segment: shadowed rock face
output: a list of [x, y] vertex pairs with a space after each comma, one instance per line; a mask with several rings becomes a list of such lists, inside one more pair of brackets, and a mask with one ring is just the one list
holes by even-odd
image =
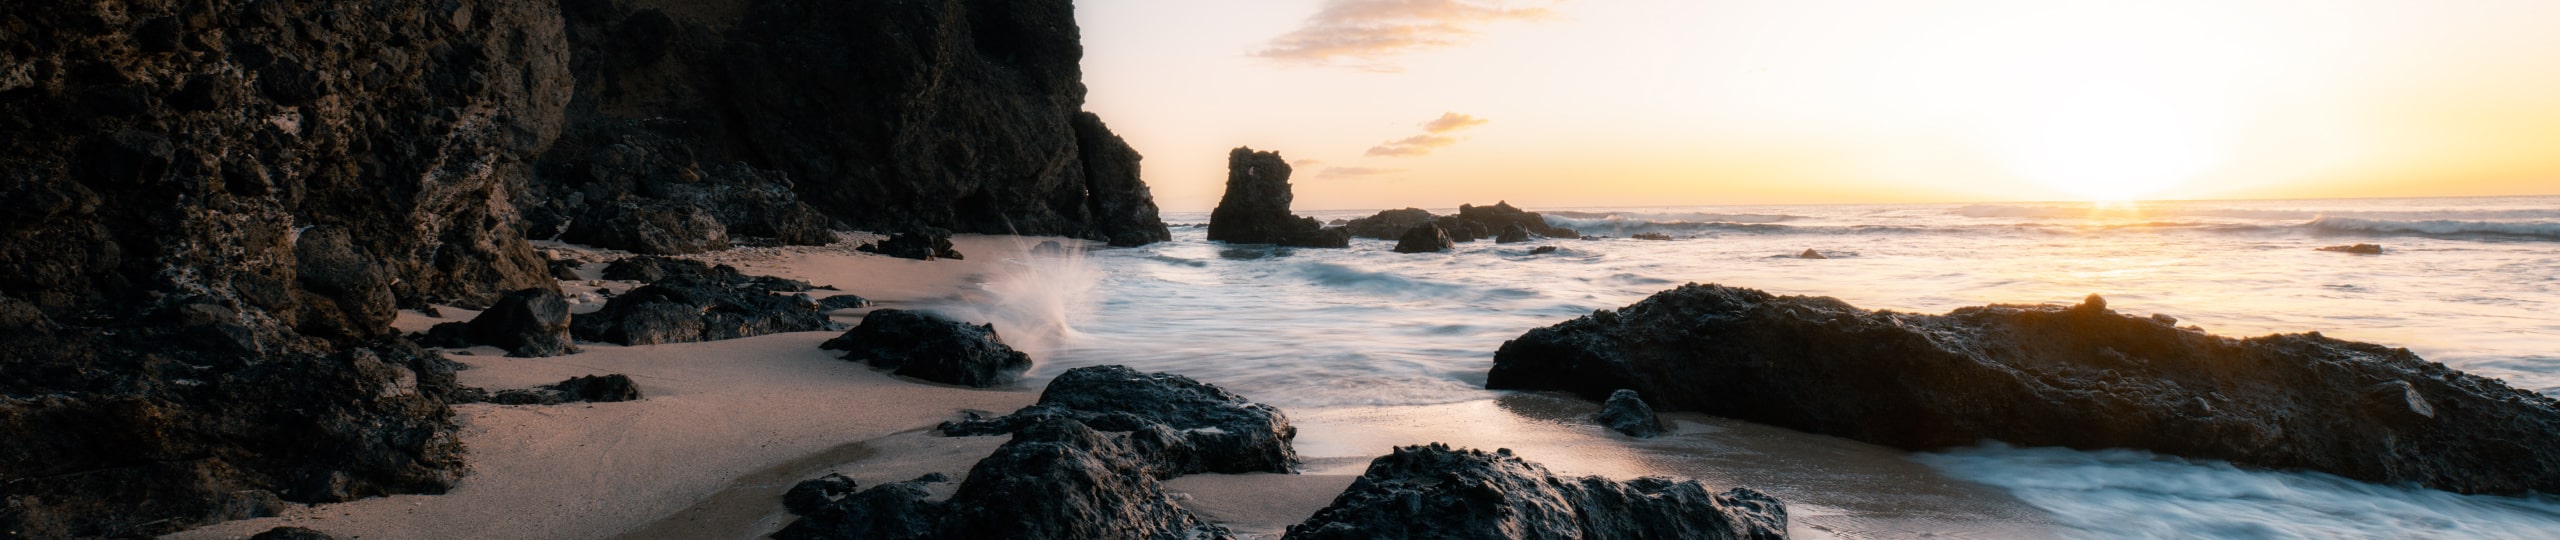
[[578, 349], [571, 342], [569, 309], [565, 298], [556, 291], [547, 289], [527, 289], [509, 295], [468, 322], [444, 323], [431, 328], [423, 342], [435, 346], [464, 347], [476, 344], [500, 347], [509, 351], [509, 357], [545, 357], [576, 353]]
[[861, 324], [822, 344], [823, 349], [847, 351], [844, 359], [866, 362], [877, 368], [893, 370], [895, 374], [938, 382], [983, 388], [1012, 382], [1033, 365], [1029, 357], [1005, 344], [991, 325], [972, 325], [924, 312], [880, 308], [867, 314]]
[[830, 323], [817, 304], [803, 295], [783, 296], [751, 286], [707, 281], [689, 277], [676, 277], [629, 291], [610, 300], [602, 309], [572, 318], [570, 329], [579, 340], [635, 345], [723, 340], [785, 332], [825, 330]]
[[1448, 234], [1435, 224], [1426, 223], [1407, 229], [1393, 250], [1398, 253], [1431, 253], [1448, 251], [1454, 247], [1454, 242]]
[[937, 226], [962, 232], [1061, 235], [1132, 245], [1170, 238], [1139, 175], [1139, 155], [1095, 117], [1083, 111], [1079, 33], [1069, 0], [933, 0], [913, 2], [809, 2], [770, 0], [717, 0], [669, 4], [603, 0], [563, 1], [578, 86], [561, 144], [543, 157], [543, 174], [523, 201], [538, 229], [551, 230], [619, 202], [646, 200], [701, 208], [733, 234], [788, 243], [829, 243], [823, 230], [835, 222], [872, 231]]
[[1339, 248], [1348, 246], [1349, 233], [1340, 227], [1328, 228], [1314, 218], [1295, 216], [1289, 211], [1293, 196], [1288, 179], [1291, 173], [1290, 164], [1276, 152], [1257, 152], [1245, 146], [1231, 150], [1229, 166], [1230, 175], [1219, 205], [1213, 210], [1207, 233], [1207, 240], [1243, 244], [1276, 244], [1289, 246]]
[[1581, 235], [1573, 230], [1549, 225], [1540, 213], [1523, 211], [1504, 202], [1489, 206], [1461, 205], [1458, 214], [1440, 216], [1415, 208], [1382, 211], [1372, 216], [1350, 220], [1344, 226], [1353, 236], [1386, 240], [1398, 240], [1411, 229], [1426, 224], [1435, 224], [1456, 242], [1469, 242], [1489, 238], [1501, 243], [1525, 242], [1535, 237], [1562, 238], [1577, 238]]
[[2117, 315], [2095, 296], [2077, 306], [1984, 305], [1931, 316], [1861, 310], [1831, 298], [1771, 295], [1757, 290], [1694, 284], [1663, 292], [1634, 305], [1531, 331], [1499, 349], [1488, 388], [1568, 390], [1595, 399], [1619, 388], [1635, 388], [1661, 405], [1910, 449], [1934, 449], [1997, 440], [2019, 445], [2141, 449], [2260, 467], [2317, 470], [2371, 482], [2407, 482], [2465, 494], [2560, 490], [2560, 448], [2536, 441], [2560, 440], [2560, 410], [2551, 399], [2420, 359], [2404, 349], [2330, 339], [2313, 333], [2234, 339], [2171, 326], [2172, 318]]
[[1127, 539], [1200, 540], [1232, 538], [1228, 531], [1183, 509], [1162, 489], [1161, 480], [1172, 477], [1154, 454], [1180, 445], [1161, 425], [1126, 433], [1103, 433], [1074, 420], [1050, 417], [1016, 431], [1013, 439], [973, 466], [967, 478], [947, 501], [930, 501], [925, 486], [936, 478], [888, 484], [829, 500], [830, 492], [851, 489], [850, 482], [826, 478], [817, 479], [792, 506], [811, 510], [772, 537], [783, 540], [858, 538], [974, 539], [983, 538], [1042, 539]]
[[1717, 495], [1698, 483], [1649, 476], [1621, 483], [1598, 477], [1559, 478], [1541, 466], [1515, 456], [1507, 449], [1491, 453], [1434, 445], [1401, 447], [1373, 461], [1369, 469], [1329, 506], [1287, 531], [1287, 539], [1526, 538], [1785, 539], [1787, 514], [1779, 500], [1740, 487]]
[[1162, 430], [1179, 445], [1157, 455], [1168, 475], [1199, 473], [1291, 472], [1298, 461], [1291, 443], [1297, 431], [1277, 408], [1249, 401], [1218, 387], [1173, 374], [1139, 372], [1121, 365], [1081, 367], [1063, 373], [1046, 387], [1037, 403], [1004, 417], [943, 424], [940, 428], [946, 434], [961, 436], [1012, 433], [1052, 418], [1070, 418], [1104, 431]]

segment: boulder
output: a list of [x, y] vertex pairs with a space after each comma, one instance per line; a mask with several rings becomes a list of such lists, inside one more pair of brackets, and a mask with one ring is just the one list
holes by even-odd
[[1494, 240], [1501, 244], [1528, 242], [1533, 238], [1527, 229], [1517, 224], [1510, 224], [1503, 227]]
[[865, 362], [876, 368], [891, 370], [894, 374], [937, 382], [981, 388], [1011, 383], [1033, 365], [1028, 356], [1011, 348], [1002, 341], [991, 324], [971, 325], [926, 312], [880, 308], [867, 314], [861, 323], [838, 337], [821, 344], [821, 349], [846, 351], [843, 359]]
[[928, 261], [938, 259], [962, 260], [963, 255], [955, 250], [948, 231], [937, 229], [926, 228], [894, 233], [884, 240], [859, 246], [858, 251], [896, 257]]
[[1233, 538], [1227, 530], [1188, 511], [1164, 491], [1160, 481], [1171, 477], [1152, 456], [1168, 448], [1167, 438], [1177, 436], [1159, 426], [1126, 433], [1104, 433], [1075, 420], [1053, 417], [1022, 427], [1011, 440], [974, 465], [949, 499], [935, 502], [924, 485], [942, 481], [931, 477], [879, 486], [826, 501], [825, 490], [850, 489], [850, 482], [814, 487], [793, 506], [817, 506], [772, 536], [779, 540], [804, 540], [850, 538], [975, 539], [1104, 539], [1200, 540]]
[[1286, 540], [1469, 538], [1650, 538], [1715, 540], [1738, 539], [1784, 539], [1787, 535], [1787, 513], [1781, 501], [1744, 487], [1717, 494], [1696, 481], [1649, 477], [1620, 482], [1598, 477], [1562, 478], [1503, 449], [1492, 452], [1456, 449], [1437, 443], [1427, 446], [1405, 446], [1373, 461], [1365, 473], [1324, 509], [1286, 531]]
[[457, 401], [493, 403], [507, 405], [546, 405], [587, 402], [618, 402], [639, 400], [642, 396], [634, 381], [624, 374], [575, 376], [562, 382], [530, 389], [489, 392], [473, 388], [465, 388]]
[[1659, 435], [1667, 431], [1651, 407], [1646, 404], [1635, 390], [1619, 389], [1609, 395], [1602, 410], [1593, 418], [1600, 424], [1620, 433], [1633, 437], [1646, 438]]
[[1417, 208], [1382, 211], [1372, 216], [1348, 220], [1344, 225], [1346, 232], [1356, 237], [1384, 240], [1396, 240], [1412, 228], [1431, 223], [1436, 216], [1425, 210]]
[[2117, 315], [2096, 294], [2077, 305], [1992, 305], [1930, 315], [1860, 310], [1833, 298], [1773, 295], [1755, 290], [1691, 283], [1635, 304], [1531, 331], [1501, 346], [1487, 380], [1489, 389], [1567, 390], [1595, 400], [1623, 387], [1638, 390], [1666, 409], [1695, 411], [1914, 450], [1942, 449], [1995, 440], [2017, 445], [2139, 449], [2255, 467], [2320, 471], [2369, 482], [2404, 483], [2463, 493], [2515, 493], [2560, 491], [2560, 447], [2520, 442], [2560, 440], [2560, 402], [2424, 360], [2406, 350], [2332, 339], [2313, 333], [2235, 339], [2172, 326], [2173, 319]]
[[728, 265], [714, 266], [691, 260], [652, 256], [640, 256], [614, 260], [601, 272], [604, 279], [656, 283], [677, 278], [727, 288], [774, 292], [802, 292], [814, 289], [809, 283], [785, 278], [747, 275]]
[[1108, 365], [1071, 369], [1050, 382], [1037, 403], [1005, 417], [944, 423], [939, 429], [948, 435], [967, 436], [1013, 433], [1053, 418], [1068, 418], [1105, 431], [1162, 431], [1169, 447], [1153, 457], [1168, 474], [1269, 472], [1290, 473], [1298, 461], [1291, 443], [1297, 431], [1277, 408], [1249, 401], [1216, 386], [1168, 373], [1142, 373], [1124, 366]]
[[1492, 231], [1502, 231], [1512, 227], [1518, 227], [1532, 235], [1553, 238], [1574, 238], [1580, 236], [1579, 232], [1549, 224], [1542, 214], [1522, 210], [1507, 204], [1507, 201], [1498, 201], [1496, 205], [1486, 206], [1461, 205], [1457, 217], [1464, 220], [1482, 225]]
[[1426, 223], [1406, 231], [1393, 249], [1397, 253], [1420, 253], [1443, 252], [1454, 248], [1454, 244], [1450, 236], [1435, 224]]
[[866, 299], [856, 295], [842, 294], [816, 299], [816, 303], [822, 312], [829, 312], [870, 306], [872, 303]]
[[1510, 243], [1526, 241], [1533, 237], [1574, 238], [1580, 236], [1578, 232], [1548, 224], [1540, 213], [1522, 211], [1503, 202], [1490, 206], [1461, 205], [1458, 214], [1437, 216], [1419, 208], [1409, 208], [1383, 211], [1373, 216], [1350, 220], [1344, 227], [1353, 236], [1386, 240], [1396, 240], [1413, 227], [1428, 223], [1437, 225], [1456, 242], [1469, 242], [1490, 237], [1500, 243]]
[[2341, 252], [2362, 255], [2379, 255], [2384, 253], [2383, 248], [2377, 244], [2360, 243], [2351, 245], [2327, 246], [2316, 249], [2320, 251]]
[[818, 305], [803, 295], [787, 296], [764, 291], [752, 283], [730, 283], [680, 276], [630, 290], [609, 300], [601, 310], [575, 317], [570, 330], [579, 340], [636, 345], [722, 340], [785, 332], [824, 330], [832, 325]]
[[1212, 241], [1241, 244], [1274, 244], [1298, 247], [1336, 248], [1348, 247], [1350, 233], [1342, 227], [1326, 227], [1314, 218], [1295, 216], [1289, 211], [1293, 197], [1288, 179], [1291, 173], [1290, 164], [1276, 152], [1257, 152], [1247, 147], [1238, 147], [1230, 153], [1229, 176], [1220, 204], [1213, 210], [1206, 237]]
[[578, 349], [571, 343], [570, 330], [571, 317], [566, 299], [557, 290], [532, 288], [513, 292], [468, 322], [439, 324], [428, 332], [427, 343], [442, 346], [488, 345], [506, 349], [513, 357], [546, 357], [577, 353]]
[[1560, 249], [1555, 246], [1548, 245], [1546, 246], [1539, 246], [1532, 248], [1529, 252], [1529, 254], [1534, 255], [1554, 253]]

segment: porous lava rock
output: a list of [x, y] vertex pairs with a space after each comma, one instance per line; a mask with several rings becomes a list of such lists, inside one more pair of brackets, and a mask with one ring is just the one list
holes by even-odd
[[1424, 253], [1443, 252], [1454, 248], [1454, 243], [1450, 236], [1435, 224], [1427, 223], [1408, 229], [1393, 248], [1396, 253]]
[[894, 374], [943, 383], [983, 388], [1012, 382], [1033, 365], [1028, 356], [1006, 345], [991, 324], [971, 325], [928, 312], [880, 308], [867, 314], [861, 323], [838, 337], [821, 344], [822, 349], [846, 351], [843, 359], [865, 362], [877, 368], [891, 370]]
[[939, 429], [948, 435], [967, 436], [1013, 433], [1051, 419], [1066, 418], [1106, 431], [1161, 432], [1166, 445], [1152, 456], [1168, 474], [1212, 473], [1291, 473], [1298, 460], [1291, 444], [1297, 430], [1277, 408], [1250, 401], [1214, 385], [1170, 373], [1144, 373], [1121, 365], [1074, 368], [1052, 380], [1035, 404], [1000, 418], [944, 423]]
[[1011, 440], [974, 465], [949, 499], [935, 502], [925, 484], [939, 483], [936, 477], [886, 484], [827, 501], [827, 491], [850, 489], [850, 482], [836, 482], [823, 478], [791, 507], [817, 507], [772, 536], [779, 540], [866, 538], [961, 539], [1101, 539], [1204, 540], [1233, 538], [1227, 530], [1188, 511], [1165, 492], [1160, 482], [1173, 476], [1154, 455], [1179, 446], [1161, 425], [1125, 433], [1105, 433], [1072, 419], [1051, 417], [1019, 428]]
[[1598, 477], [1562, 478], [1503, 449], [1491, 453], [1436, 444], [1402, 447], [1378, 459], [1333, 502], [1303, 522], [1289, 527], [1284, 538], [1293, 540], [1467, 538], [1647, 538], [1716, 540], [1739, 539], [1784, 539], [1787, 535], [1787, 515], [1782, 502], [1746, 487], [1715, 493], [1696, 481], [1646, 477], [1620, 482]]
[[1862, 310], [1830, 297], [1779, 296], [1749, 289], [1691, 283], [1625, 307], [1530, 331], [1500, 347], [1487, 379], [1489, 389], [1566, 390], [1595, 400], [1621, 388], [1636, 389], [1666, 409], [1693, 411], [1914, 450], [1967, 446], [1991, 439], [2022, 446], [2131, 448], [2255, 467], [2320, 471], [2369, 482], [2408, 483], [2455, 492], [2511, 494], [2560, 490], [2560, 447], [2530, 441], [2560, 440], [2560, 406], [2550, 398], [2424, 360], [2404, 349], [2333, 339], [2311, 333], [2232, 338], [2172, 326], [2174, 318], [2118, 315], [2097, 294], [2076, 305], [1990, 305], [1931, 315]]
[[509, 351], [509, 357], [545, 357], [576, 353], [570, 334], [570, 314], [567, 301], [557, 290], [530, 288], [511, 293], [468, 322], [442, 323], [430, 329], [422, 342], [438, 346], [490, 345]]
[[1625, 435], [1642, 438], [1660, 435], [1666, 430], [1652, 408], [1642, 400], [1638, 392], [1630, 389], [1619, 389], [1609, 395], [1602, 409], [1594, 418], [1600, 424]]
[[1338, 248], [1348, 247], [1349, 232], [1341, 227], [1327, 227], [1314, 218], [1292, 215], [1290, 208], [1294, 196], [1288, 179], [1292, 168], [1277, 152], [1257, 152], [1248, 147], [1239, 147], [1231, 151], [1229, 161], [1229, 176], [1219, 205], [1213, 210], [1207, 233], [1207, 240], [1240, 244], [1274, 244], [1297, 247]]

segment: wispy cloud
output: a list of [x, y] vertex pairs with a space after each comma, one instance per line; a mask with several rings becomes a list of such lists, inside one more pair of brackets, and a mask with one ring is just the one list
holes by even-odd
[[1404, 169], [1385, 168], [1333, 166], [1325, 168], [1317, 174], [1317, 178], [1346, 178], [1385, 175], [1403, 172]]
[[1364, 155], [1375, 157], [1394, 157], [1426, 155], [1436, 149], [1455, 144], [1459, 140], [1447, 134], [1487, 123], [1487, 119], [1448, 111], [1438, 118], [1423, 124], [1426, 133], [1383, 143], [1367, 150]]
[[1387, 59], [1409, 52], [1457, 46], [1474, 38], [1479, 27], [1499, 21], [1542, 19], [1552, 14], [1543, 7], [1511, 7], [1502, 0], [1327, 0], [1321, 10], [1296, 30], [1276, 38], [1254, 56], [1320, 65], [1341, 65], [1344, 60], [1357, 61], [1350, 66], [1377, 71], [1398, 71]]

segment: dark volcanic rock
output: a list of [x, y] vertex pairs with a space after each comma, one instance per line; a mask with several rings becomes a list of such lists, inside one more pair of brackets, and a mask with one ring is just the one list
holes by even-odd
[[1605, 311], [1526, 334], [1499, 349], [1488, 388], [1568, 390], [1594, 399], [1620, 388], [1638, 389], [1661, 405], [1909, 449], [1935, 449], [1998, 440], [2017, 445], [2139, 449], [2259, 467], [2323, 471], [2370, 482], [2407, 482], [2464, 494], [2560, 490], [2560, 447], [2528, 442], [2560, 439], [2560, 407], [2549, 398], [2423, 360], [2405, 350], [2326, 338], [2314, 333], [2233, 339], [2172, 327], [2169, 319], [2116, 315], [2096, 296], [2077, 306], [1992, 305], [1933, 315], [1865, 311], [1830, 298], [1777, 296], [1754, 290], [1692, 284], [1665, 292], [1618, 311]]
[[575, 376], [562, 382], [531, 389], [489, 392], [466, 388], [459, 395], [458, 401], [482, 402], [510, 405], [545, 405], [584, 402], [618, 402], [639, 400], [642, 396], [634, 381], [622, 374]]
[[1673, 238], [1667, 234], [1659, 233], [1635, 233], [1629, 238], [1640, 240], [1665, 241], [1673, 240]]
[[1443, 252], [1454, 248], [1454, 242], [1438, 225], [1426, 223], [1407, 230], [1393, 249], [1397, 253], [1420, 253]]
[[1532, 255], [1545, 254], [1557, 252], [1559, 248], [1555, 246], [1538, 246], [1528, 251]]
[[1298, 460], [1290, 443], [1297, 431], [1277, 408], [1248, 401], [1219, 387], [1169, 373], [1142, 373], [1123, 366], [1109, 365], [1070, 369], [1051, 382], [1035, 405], [1000, 418], [946, 423], [939, 428], [946, 434], [963, 436], [1011, 433], [1053, 418], [1070, 418], [1106, 431], [1162, 431], [1167, 447], [1154, 456], [1170, 474], [1271, 472], [1290, 473]]
[[1615, 431], [1634, 437], [1644, 438], [1659, 435], [1666, 431], [1653, 409], [1644, 402], [1636, 391], [1629, 389], [1619, 389], [1609, 395], [1602, 411], [1595, 416], [1595, 420]]
[[249, 540], [336, 540], [332, 536], [315, 530], [297, 527], [277, 527], [250, 537]]
[[1355, 236], [1397, 241], [1410, 229], [1425, 224], [1436, 224], [1457, 243], [1490, 238], [1500, 243], [1525, 242], [1535, 237], [1574, 238], [1581, 236], [1577, 231], [1550, 225], [1540, 213], [1523, 211], [1504, 202], [1489, 206], [1461, 205], [1458, 214], [1440, 216], [1415, 208], [1383, 211], [1373, 216], [1351, 220], [1344, 227]]
[[828, 329], [830, 323], [817, 304], [801, 295], [786, 296], [769, 292], [753, 283], [729, 283], [679, 276], [631, 290], [608, 301], [601, 310], [575, 317], [571, 325], [572, 334], [581, 340], [636, 345], [722, 340], [776, 333]]
[[444, 323], [430, 330], [430, 343], [447, 346], [457, 337], [465, 343], [500, 347], [509, 351], [509, 356], [524, 357], [545, 357], [576, 353], [578, 349], [573, 345], [569, 334], [570, 316], [567, 301], [559, 292], [549, 289], [526, 289], [511, 294], [466, 323]]
[[678, 201], [712, 214], [735, 236], [772, 236], [785, 243], [822, 243], [830, 221], [869, 231], [928, 226], [978, 233], [1056, 235], [1133, 244], [1170, 238], [1139, 175], [1139, 156], [1083, 107], [1079, 32], [1069, 0], [928, 0], [912, 2], [818, 2], [728, 1], [651, 7], [648, 3], [590, 1], [571, 3], [565, 17], [577, 87], [561, 143], [545, 156], [539, 184], [518, 199], [555, 217], [534, 216], [537, 223], [565, 221], [591, 207], [631, 200]]
[[1496, 205], [1488, 206], [1461, 205], [1457, 218], [1482, 225], [1491, 231], [1500, 231], [1515, 226], [1538, 236], [1554, 238], [1575, 238], [1581, 234], [1577, 231], [1550, 225], [1540, 213], [1524, 211], [1510, 205], [1505, 201], [1498, 201]]
[[1502, 229], [1495, 239], [1496, 243], [1517, 243], [1531, 241], [1532, 237], [1527, 229], [1516, 224], [1511, 224]]
[[1290, 164], [1276, 152], [1256, 152], [1247, 147], [1239, 147], [1231, 151], [1229, 163], [1230, 174], [1220, 203], [1212, 213], [1206, 239], [1213, 241], [1242, 244], [1275, 244], [1300, 247], [1338, 248], [1348, 247], [1349, 232], [1341, 227], [1328, 228], [1313, 218], [1296, 216], [1289, 211], [1293, 196], [1288, 179], [1291, 173]]
[[574, 221], [560, 237], [565, 241], [647, 254], [686, 254], [730, 248], [726, 227], [708, 212], [689, 204], [661, 201], [625, 201], [592, 209]]
[[[1175, 436], [1160, 426], [1121, 434], [1103, 433], [1074, 420], [1053, 417], [1022, 427], [1010, 441], [976, 464], [948, 501], [930, 501], [924, 484], [935, 483], [933, 478], [883, 485], [822, 503], [779, 532], [773, 538], [787, 540], [858, 538], [970, 539], [1123, 539], [1200, 540], [1232, 538], [1228, 531], [1185, 510], [1162, 489], [1161, 480], [1172, 477], [1153, 455], [1167, 449], [1165, 438]], [[850, 489], [850, 482], [814, 487], [792, 507], [808, 506], [830, 489]]]
[[1809, 248], [1796, 255], [1796, 258], [1805, 259], [1826, 259], [1830, 258], [1813, 249]]
[[1785, 539], [1788, 519], [1781, 501], [1742, 487], [1718, 494], [1698, 483], [1650, 476], [1621, 483], [1598, 477], [1559, 478], [1541, 466], [1516, 457], [1509, 451], [1457, 450], [1438, 444], [1401, 447], [1378, 459], [1335, 501], [1302, 523], [1289, 527], [1284, 539], [1535, 538]]
[[609, 264], [602, 272], [604, 279], [636, 281], [654, 283], [680, 278], [694, 282], [716, 285], [720, 287], [771, 292], [800, 292], [812, 290], [811, 284], [801, 281], [769, 276], [752, 276], [744, 274], [733, 267], [725, 265], [714, 266], [691, 260], [649, 256], [641, 256], [617, 260]]
[[895, 374], [938, 382], [983, 388], [1012, 382], [1033, 365], [1028, 356], [1009, 347], [1000, 338], [991, 324], [971, 325], [926, 312], [880, 308], [867, 314], [861, 324], [822, 344], [822, 349], [847, 351], [844, 359], [865, 362], [877, 368], [893, 370]]
[[939, 258], [944, 259], [963, 260], [963, 254], [955, 250], [948, 231], [927, 228], [896, 233], [877, 243], [867, 244], [857, 247], [859, 251], [895, 257], [929, 261]]
[[1385, 240], [1396, 240], [1402, 237], [1409, 229], [1433, 222], [1436, 216], [1425, 210], [1417, 208], [1406, 208], [1395, 210], [1386, 210], [1372, 216], [1350, 220], [1343, 226], [1352, 236]]
[[2383, 248], [2377, 244], [2359, 243], [2359, 244], [2335, 246], [2327, 246], [2316, 249], [2320, 251], [2342, 252], [2363, 255], [2379, 255], [2384, 253]]

